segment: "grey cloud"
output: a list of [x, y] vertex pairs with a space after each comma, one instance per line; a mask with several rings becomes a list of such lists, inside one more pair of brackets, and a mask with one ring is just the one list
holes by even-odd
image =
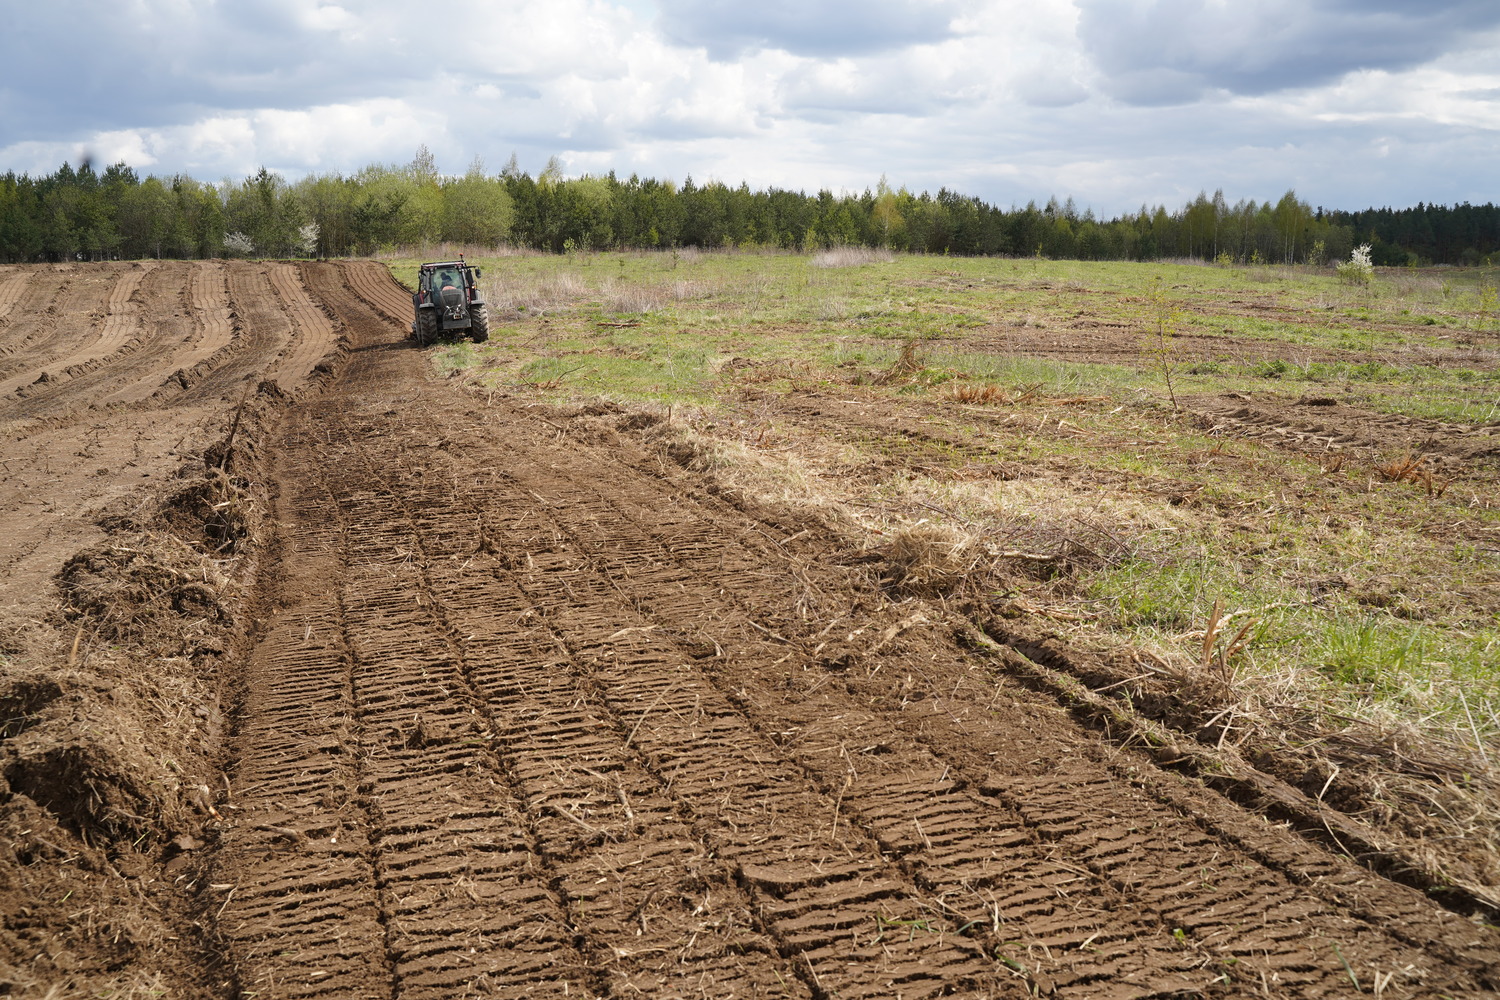
[[748, 50], [779, 49], [805, 56], [834, 56], [861, 55], [952, 38], [951, 22], [958, 12], [955, 0], [768, 0], [751, 4], [738, 0], [657, 0], [661, 15], [658, 24], [665, 37], [675, 44], [705, 48], [711, 57], [726, 61]]
[[1500, 26], [1500, 7], [1491, 0], [1364, 0], [1265, 0], [1256, 4], [1212, 3], [1205, 0], [1079, 0], [1079, 39], [1107, 80], [1110, 94], [1129, 103], [1151, 105], [1187, 103], [1216, 88], [1250, 96], [1325, 83], [1356, 69], [1400, 70], [1431, 61], [1469, 44], [1475, 36]]
[[289, 4], [162, 5], [91, 2], [63, 7], [47, 4], [11, 5], [0, 41], [0, 65], [6, 66], [5, 83], [0, 85], [0, 116], [6, 132], [36, 140], [53, 140], [92, 130], [163, 127], [197, 120], [207, 111], [230, 111], [264, 107], [297, 107], [386, 95], [394, 84], [416, 70], [398, 51], [369, 51], [332, 32], [311, 32], [297, 23]]

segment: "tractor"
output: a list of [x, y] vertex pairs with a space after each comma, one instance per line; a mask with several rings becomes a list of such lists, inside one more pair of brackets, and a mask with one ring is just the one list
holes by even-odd
[[427, 346], [441, 335], [456, 331], [466, 332], [475, 343], [488, 340], [488, 322], [486, 306], [477, 287], [480, 269], [467, 265], [461, 255], [457, 261], [424, 263], [420, 265], [417, 291], [412, 295], [415, 317], [412, 327], [412, 335], [420, 346]]

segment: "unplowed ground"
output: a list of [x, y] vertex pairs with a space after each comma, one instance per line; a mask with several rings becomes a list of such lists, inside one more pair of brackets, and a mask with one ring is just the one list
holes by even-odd
[[[1218, 792], [1096, 721], [1031, 652], [974, 641], [939, 607], [882, 590], [881, 570], [827, 524], [745, 500], [647, 441], [662, 417], [613, 409], [546, 410], [435, 379], [405, 334], [406, 293], [374, 264], [159, 264], [0, 271], [0, 420], [5, 421], [2, 601], [33, 632], [6, 647], [4, 912], [0, 980], [24, 995], [91, 995], [149, 984], [188, 997], [969, 997], [1334, 996], [1479, 996], [1500, 989], [1500, 934], [1296, 831], [1290, 799]], [[183, 537], [184, 506], [143, 481], [198, 481], [205, 464], [250, 533], [226, 550], [224, 526], [192, 540], [219, 567], [213, 612], [183, 600], [104, 649], [97, 623], [48, 582], [74, 551], [102, 544], [117, 553], [122, 509], [152, 538]], [[203, 720], [173, 796], [112, 797], [95, 752], [52, 786], [38, 776], [49, 745], [87, 747], [89, 651], [116, 672], [188, 671], [203, 702], [152, 708]], [[143, 708], [134, 737], [148, 768], [165, 740]], [[163, 655], [154, 620], [191, 634]], [[1282, 788], [1252, 772], [1233, 787]], [[122, 805], [70, 808], [75, 797]]]

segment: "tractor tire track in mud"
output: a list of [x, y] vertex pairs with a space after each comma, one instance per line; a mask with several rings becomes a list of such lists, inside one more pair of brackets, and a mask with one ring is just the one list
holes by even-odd
[[280, 565], [259, 584], [264, 625], [250, 654], [228, 776], [233, 810], [209, 869], [209, 903], [242, 991], [260, 996], [413, 997], [572, 995], [883, 997], [1334, 995], [1376, 981], [1389, 996], [1472, 995], [1499, 988], [1495, 934], [1345, 860], [1084, 726], [1022, 672], [964, 649], [938, 607], [884, 597], [825, 527], [722, 498], [710, 479], [663, 464], [630, 436], [632, 417], [608, 435], [424, 378], [421, 353], [404, 345], [403, 292], [373, 270], [307, 264], [301, 279], [352, 348], [339, 374], [287, 411], [272, 458]]

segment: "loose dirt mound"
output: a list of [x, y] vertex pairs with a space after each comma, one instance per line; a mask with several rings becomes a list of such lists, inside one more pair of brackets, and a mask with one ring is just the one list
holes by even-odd
[[[227, 723], [201, 719], [198, 751], [165, 750], [148, 710], [123, 700], [115, 707], [147, 732], [138, 750], [17, 771], [30, 785], [4, 793], [14, 861], [0, 860], [15, 905], [101, 884], [88, 903], [109, 922], [87, 923], [66, 905], [36, 904], [0, 940], [15, 991], [116, 989], [125, 975], [189, 996], [798, 996], [803, 997], [1333, 995], [1374, 988], [1389, 996], [1476, 995], [1500, 989], [1497, 933], [1294, 832], [1275, 798], [1210, 790], [1151, 735], [1112, 731], [1024, 636], [996, 644], [951, 612], [926, 554], [897, 546], [873, 555], [810, 516], [758, 504], [724, 487], [664, 418], [601, 407], [552, 413], [424, 378], [423, 355], [405, 342], [399, 288], [368, 270], [328, 264], [300, 267], [302, 286], [352, 348], [318, 391], [249, 406], [232, 450], [215, 450], [165, 513], [83, 549], [61, 580], [76, 617], [56, 626], [49, 655], [21, 655], [0, 698], [24, 723], [6, 739], [8, 761], [67, 750], [47, 721], [70, 696], [68, 627], [85, 618], [144, 664], [151, 642], [176, 642], [137, 676], [161, 677], [167, 659], [214, 671], [207, 690], [235, 694]], [[246, 602], [191, 574], [187, 546], [209, 566], [226, 552], [259, 568]], [[130, 778], [169, 752], [185, 771], [174, 814]], [[68, 767], [111, 790], [79, 815], [37, 777]], [[223, 481], [260, 506], [216, 521]], [[215, 627], [226, 634], [226, 657], [196, 646]], [[1245, 764], [1242, 782], [1279, 791], [1273, 779]], [[219, 438], [233, 425], [233, 397], [217, 411]], [[221, 769], [190, 787], [217, 744]], [[943, 450], [936, 434], [913, 448]]]

